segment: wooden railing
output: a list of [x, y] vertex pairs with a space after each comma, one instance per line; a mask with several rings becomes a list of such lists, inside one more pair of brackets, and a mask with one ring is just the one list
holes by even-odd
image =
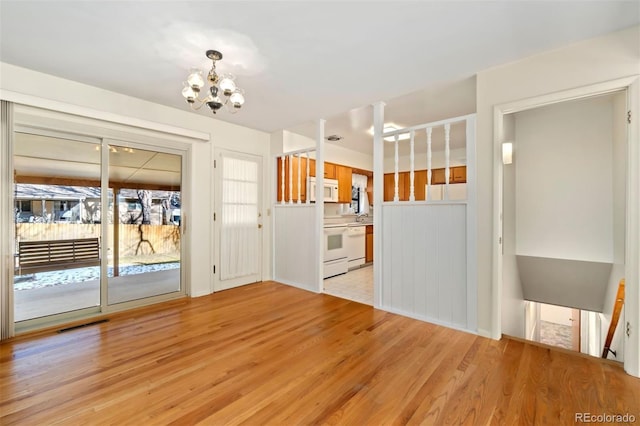
[[606, 359], [609, 352], [613, 353], [616, 357], [616, 353], [610, 349], [614, 334], [618, 324], [624, 302], [625, 296], [625, 282], [624, 278], [620, 280], [617, 292], [611, 321], [606, 338], [603, 350], [602, 357]]
[[[444, 132], [444, 191], [442, 200], [449, 200], [452, 167], [451, 150], [451, 135], [452, 125], [459, 123], [468, 124], [469, 116], [464, 116], [391, 131], [383, 133], [383, 140], [394, 144], [393, 197], [389, 197], [394, 202], [404, 201], [400, 195], [399, 142], [407, 138], [410, 146], [409, 169], [408, 175], [409, 181], [408, 186], [408, 195], [404, 197], [407, 201], [416, 201], [416, 157], [415, 152], [416, 138], [420, 132], [425, 132], [426, 140], [426, 164], [425, 201], [438, 200], [432, 195], [435, 188], [433, 172], [441, 167], [433, 168], [433, 143], [432, 138], [434, 129], [442, 128]], [[470, 173], [470, 178], [473, 179], [473, 173]]]
[[277, 199], [280, 204], [310, 204], [310, 189], [308, 186], [309, 178], [315, 175], [315, 163], [312, 157], [315, 152], [315, 147], [308, 149], [303, 149], [281, 154], [277, 158], [276, 170], [278, 174], [276, 180], [278, 185], [277, 190]]

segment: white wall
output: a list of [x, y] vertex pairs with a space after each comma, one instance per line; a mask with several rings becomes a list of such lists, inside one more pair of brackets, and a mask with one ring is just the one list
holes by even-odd
[[628, 29], [552, 51], [542, 53], [519, 61], [482, 71], [477, 76], [477, 137], [478, 221], [478, 327], [481, 334], [499, 337], [500, 324], [493, 312], [498, 309], [492, 296], [497, 289], [493, 284], [493, 244], [498, 235], [498, 230], [493, 228], [494, 218], [499, 213], [494, 211], [493, 177], [500, 157], [498, 150], [494, 149], [493, 118], [494, 107], [501, 104], [638, 74], [640, 63], [640, 27], [636, 26]]
[[572, 324], [571, 317], [572, 319], [572, 308], [565, 307], [546, 304], [542, 303], [544, 304], [540, 304], [540, 320], [567, 326], [571, 326]]
[[[613, 223], [614, 241], [613, 250], [614, 264], [609, 282], [606, 290], [603, 311], [600, 315], [601, 334], [603, 344], [611, 322], [619, 281], [625, 276], [624, 264], [625, 260], [625, 211], [626, 167], [617, 166], [612, 169], [613, 187]], [[627, 108], [625, 95], [621, 93], [615, 96], [613, 100], [613, 162], [617, 165], [625, 165], [627, 153], [626, 148], [626, 112]], [[617, 353], [615, 357], [610, 352], [608, 358], [624, 362], [624, 308], [617, 325], [611, 347]]]
[[317, 281], [318, 275], [318, 270], [321, 266], [320, 258], [314, 244], [316, 232], [314, 228], [315, 220], [315, 205], [274, 205], [274, 251], [277, 255], [274, 262], [274, 279], [283, 283], [311, 291], [317, 291], [318, 285]]
[[467, 204], [446, 204], [420, 205], [402, 203], [382, 205], [382, 221], [381, 238], [384, 242], [382, 250], [382, 268], [381, 305], [382, 309], [408, 316], [451, 327], [475, 332], [474, 318], [469, 318], [468, 311], [469, 293], [467, 277], [467, 229], [466, 224]]
[[[510, 168], [515, 169], [516, 227], [516, 253], [520, 255], [603, 262], [613, 262], [613, 107], [611, 95], [589, 99], [562, 103], [515, 113], [514, 165]], [[505, 171], [505, 187], [508, 181]]]
[[[191, 194], [202, 194], [192, 197], [190, 208], [191, 214], [188, 227], [190, 234], [189, 259], [184, 259], [184, 265], [190, 267], [191, 293], [194, 297], [211, 293], [213, 259], [212, 228], [212, 146], [237, 151], [241, 151], [265, 157], [269, 154], [270, 137], [267, 133], [224, 122], [212, 117], [192, 112], [185, 106], [184, 110], [167, 107], [83, 84], [0, 62], [0, 88], [5, 95], [8, 91], [87, 108], [95, 111], [99, 114], [110, 114], [153, 122], [211, 134], [211, 142], [193, 142], [189, 161], [192, 170], [190, 186]], [[263, 277], [268, 280], [271, 276], [269, 239], [265, 238], [263, 245]], [[269, 177], [272, 172], [270, 167], [264, 167], [264, 192], [269, 194]], [[270, 221], [265, 220], [265, 235], [269, 235], [271, 231]], [[270, 199], [265, 196], [264, 205], [265, 211], [269, 207]]]

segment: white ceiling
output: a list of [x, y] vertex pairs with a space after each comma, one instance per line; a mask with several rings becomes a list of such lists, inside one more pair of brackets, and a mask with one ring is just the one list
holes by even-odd
[[[235, 116], [220, 111], [216, 118], [265, 131], [293, 128], [318, 118], [329, 118], [327, 133], [346, 133], [356, 127], [370, 126], [370, 112], [347, 111], [407, 94], [408, 104], [397, 110], [388, 102], [387, 118], [411, 124], [413, 114], [436, 119], [475, 111], [475, 73], [489, 67], [636, 24], [640, 21], [640, 1], [556, 1], [364, 2], [314, 2], [94, 1], [0, 1], [0, 57], [2, 61], [177, 108], [187, 109], [180, 92], [190, 66], [208, 69], [211, 63], [204, 56], [205, 49], [218, 49], [225, 55], [218, 68], [238, 75], [238, 85], [246, 90], [246, 106]], [[424, 92], [433, 94], [452, 84], [460, 93], [459, 98], [426, 105]], [[366, 141], [354, 139], [354, 145], [367, 150]], [[198, 114], [212, 115], [205, 109]]]

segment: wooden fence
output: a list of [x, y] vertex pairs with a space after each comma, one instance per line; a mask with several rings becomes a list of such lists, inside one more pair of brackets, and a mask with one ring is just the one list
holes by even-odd
[[[175, 225], [149, 225], [119, 224], [119, 243], [120, 257], [126, 257], [139, 255], [158, 254], [174, 254], [180, 252], [180, 227]], [[61, 240], [87, 238], [100, 236], [100, 224], [77, 224], [17, 223], [16, 228], [16, 241]], [[109, 240], [108, 244], [109, 254], [113, 254], [113, 225], [109, 224]]]

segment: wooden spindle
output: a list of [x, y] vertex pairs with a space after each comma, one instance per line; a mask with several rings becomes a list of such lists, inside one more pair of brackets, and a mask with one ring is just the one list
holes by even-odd
[[415, 201], [414, 175], [415, 168], [414, 163], [414, 141], [415, 131], [411, 129], [410, 134], [410, 188], [409, 201]]
[[395, 136], [395, 154], [394, 177], [394, 197], [393, 201], [398, 203], [399, 199], [399, 162], [398, 143], [399, 137], [397, 133]]

